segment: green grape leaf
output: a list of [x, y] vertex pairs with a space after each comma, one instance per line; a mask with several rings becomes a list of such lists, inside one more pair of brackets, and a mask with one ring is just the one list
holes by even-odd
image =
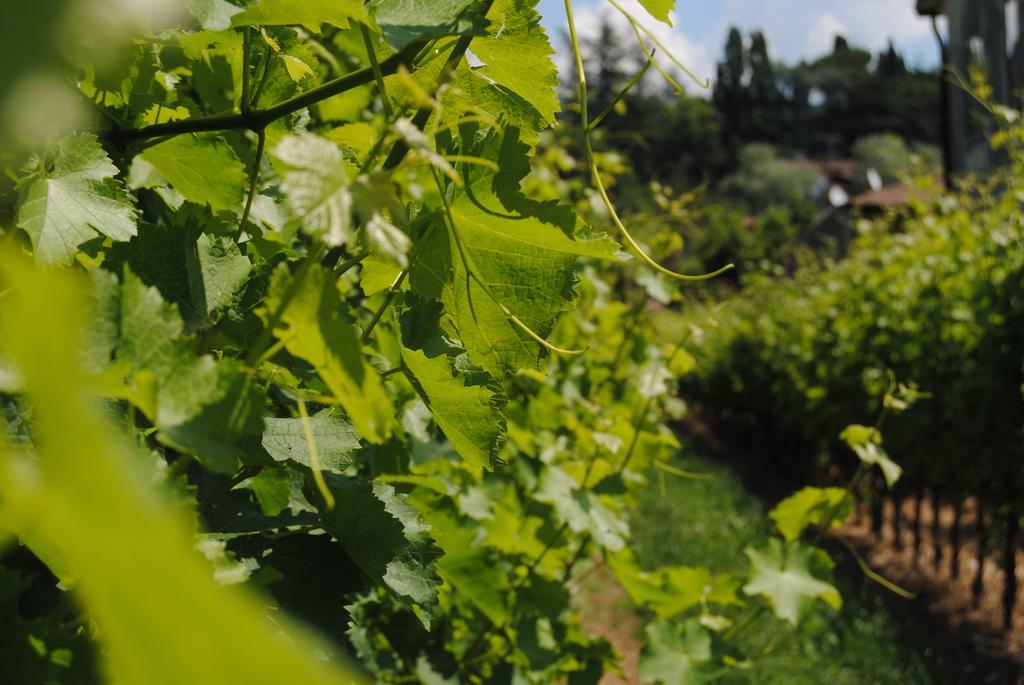
[[378, 129], [370, 123], [359, 121], [360, 122], [347, 123], [325, 132], [325, 137], [332, 142], [351, 152], [356, 159], [365, 159], [371, 151], [378, 136]]
[[265, 467], [257, 474], [246, 481], [247, 487], [252, 490], [256, 497], [262, 514], [269, 517], [276, 517], [289, 507], [291, 500], [291, 482], [286, 469]]
[[416, 675], [424, 685], [459, 685], [459, 681], [455, 675], [450, 678], [445, 678], [435, 670], [426, 656], [422, 655], [417, 659], [416, 668]]
[[118, 171], [93, 134], [75, 134], [61, 140], [50, 164], [29, 179], [22, 189], [18, 213], [18, 226], [26, 230], [32, 241], [36, 259], [43, 264], [65, 264], [71, 262], [81, 245], [102, 235], [116, 241], [126, 241], [136, 234], [136, 211], [122, 183], [114, 178]]
[[227, 541], [218, 536], [204, 533], [197, 534], [195, 549], [211, 564], [214, 578], [219, 585], [235, 585], [246, 582], [254, 570], [258, 569], [258, 563], [252, 559], [240, 559], [231, 551], [227, 547]]
[[535, 498], [553, 506], [559, 519], [576, 533], [589, 533], [599, 545], [613, 552], [622, 549], [628, 536], [628, 525], [607, 507], [593, 491], [580, 489], [579, 484], [574, 478], [557, 466], [550, 466], [545, 469], [540, 480]]
[[669, 685], [692, 685], [711, 682], [715, 675], [712, 668], [711, 634], [694, 618], [682, 625], [666, 621], [661, 621], [650, 624], [645, 628], [646, 642], [638, 666], [638, 673], [643, 682]]
[[495, 408], [495, 392], [482, 386], [469, 385], [454, 374], [451, 361], [445, 356], [429, 357], [421, 351], [402, 348], [402, 359], [422, 390], [424, 401], [443, 432], [457, 452], [470, 464], [479, 468], [489, 468], [503, 441], [504, 420]]
[[126, 363], [134, 373], [135, 389], [131, 399], [160, 429], [158, 436], [165, 443], [195, 455], [212, 470], [233, 473], [238, 458], [246, 452], [241, 445], [254, 442], [262, 432], [262, 398], [251, 378], [237, 361], [194, 355], [183, 341], [183, 324], [175, 308], [164, 301], [156, 288], [144, 284], [130, 270], [126, 270], [121, 295], [121, 337], [117, 359]]
[[363, 242], [377, 258], [404, 269], [408, 264], [408, 254], [411, 244], [409, 236], [393, 222], [405, 225], [408, 221], [405, 208], [395, 193], [394, 185], [387, 174], [371, 174], [361, 176], [352, 184], [351, 189], [354, 213], [362, 225]]
[[292, 55], [282, 53], [278, 55], [289, 77], [293, 82], [297, 83], [310, 76], [316, 74], [313, 70], [306, 62], [299, 58]]
[[317, 503], [324, 529], [336, 538], [356, 564], [368, 575], [378, 581], [384, 578], [390, 563], [405, 551], [409, 543], [403, 523], [387, 508], [384, 501], [377, 495], [376, 488], [365, 482], [353, 480], [333, 473], [324, 473], [326, 484], [334, 498], [334, 507], [328, 510], [319, 494], [312, 488], [307, 489], [308, 499]]
[[283, 177], [282, 185], [288, 204], [298, 217], [304, 231], [323, 240], [327, 245], [336, 246], [354, 243], [354, 229], [352, 218], [353, 200], [350, 190], [350, 178], [340, 150], [328, 140], [311, 133], [285, 136], [274, 150], [274, 156], [279, 163]]
[[207, 205], [215, 211], [235, 212], [240, 210], [247, 183], [246, 170], [229, 145], [216, 137], [188, 135], [180, 135], [148, 148], [138, 156], [143, 160], [152, 165], [167, 182], [187, 200], [200, 205]]
[[662, 569], [662, 574], [665, 579], [665, 589], [672, 599], [662, 607], [662, 613], [672, 616], [698, 605], [716, 590], [713, 576], [709, 569], [700, 567], [673, 566]]
[[[624, 548], [613, 554], [607, 555], [606, 562], [632, 600], [636, 603], [652, 609], [659, 618], [670, 618], [677, 612], [667, 607], [675, 603], [675, 599], [666, 588], [665, 575], [656, 571], [643, 571], [639, 566], [632, 551], [628, 548]], [[681, 603], [685, 609], [694, 605], [687, 600]]]
[[483, 20], [480, 16], [480, 3], [476, 0], [433, 0], [429, 3], [418, 0], [381, 0], [376, 7], [375, 18], [389, 44], [398, 51], [415, 41], [434, 39], [454, 35], [478, 35], [482, 32]]
[[393, 407], [378, 373], [364, 362], [359, 339], [351, 325], [337, 309], [339, 295], [329, 271], [319, 266], [312, 268], [298, 284], [285, 268], [275, 271], [267, 304], [267, 312], [276, 312], [290, 291], [294, 291], [274, 331], [290, 353], [310, 363], [346, 412], [359, 434], [370, 442], [381, 443], [390, 435], [395, 421]]
[[539, 132], [549, 127], [544, 115], [523, 97], [489, 78], [479, 70], [462, 63], [457, 69], [449, 87], [442, 95], [442, 120], [450, 125], [469, 113], [484, 112], [518, 130], [523, 142], [533, 146], [539, 141]]
[[29, 459], [12, 450], [0, 450], [0, 488], [5, 493], [0, 525], [15, 532], [28, 527], [55, 546], [74, 568], [87, 614], [101, 647], [103, 680], [127, 683], [215, 685], [233, 681], [264, 685], [294, 682], [321, 685], [365, 682], [359, 674], [338, 662], [330, 664], [311, 655], [332, 651], [323, 640], [278, 612], [271, 622], [261, 600], [241, 587], [218, 585], [210, 564], [195, 552], [195, 526], [111, 426], [99, 416], [75, 357], [66, 351], [77, 347], [85, 305], [80, 296], [82, 282], [66, 271], [41, 272], [9, 257], [0, 262], [4, 280], [20, 284], [0, 305], [0, 324], [4, 349], [10, 350], [25, 378], [37, 415], [41, 449], [38, 458]]
[[362, 262], [360, 270], [360, 285], [364, 293], [368, 297], [389, 289], [397, 280], [403, 270], [389, 260], [370, 255]]
[[[168, 303], [176, 305], [187, 330], [197, 328], [206, 319], [205, 306], [201, 316], [192, 305], [192, 293], [187, 262], [197, 254], [194, 232], [190, 227], [168, 222], [154, 224], [140, 223], [138, 234], [128, 243], [115, 246], [110, 255], [111, 267], [123, 263], [133, 276], [125, 278], [155, 287], [159, 292], [159, 297]], [[154, 304], [150, 304], [155, 311], [158, 307]], [[154, 303], [158, 296], [153, 295]]]
[[232, 18], [244, 10], [225, 0], [188, 0], [188, 6], [190, 12], [203, 29], [213, 31], [222, 31], [232, 28]]
[[461, 526], [445, 512], [440, 510], [424, 514], [432, 529], [432, 535], [445, 553], [437, 562], [437, 573], [459, 593], [464, 596], [494, 624], [499, 626], [507, 624], [511, 619], [510, 607], [507, 596], [510, 586], [507, 575], [489, 560], [487, 549], [477, 544], [475, 531]]
[[252, 268], [249, 258], [241, 254], [239, 247], [235, 242], [224, 238], [212, 238], [204, 234], [197, 239], [195, 258], [187, 261], [192, 304], [196, 312], [209, 316], [229, 305], [248, 278]]
[[882, 442], [882, 435], [876, 428], [857, 424], [851, 424], [843, 429], [840, 435], [840, 439], [847, 443], [851, 447], [865, 444]]
[[196, 238], [196, 230], [190, 225], [142, 224], [138, 235], [131, 242], [112, 252], [113, 256], [127, 262], [132, 272], [148, 285], [155, 286], [166, 301], [176, 305], [188, 331], [209, 327], [218, 320], [221, 313], [231, 304], [248, 279], [252, 269], [249, 258], [241, 254], [239, 247], [229, 239], [200, 234]]
[[121, 292], [117, 277], [113, 272], [97, 269], [89, 272], [88, 303], [87, 315], [91, 325], [83, 333], [83, 339], [80, 347], [81, 359], [84, 370], [97, 375], [110, 365], [119, 339], [120, 330]]
[[892, 488], [902, 475], [902, 468], [890, 458], [882, 446], [882, 435], [878, 430], [873, 428], [855, 424], [846, 427], [840, 434], [840, 439], [847, 443], [863, 463], [870, 465], [877, 465], [881, 470], [889, 488]]
[[762, 595], [768, 599], [777, 617], [796, 625], [818, 597], [837, 610], [843, 601], [834, 586], [816, 577], [815, 573], [822, 574], [830, 570], [832, 565], [831, 559], [820, 549], [784, 542], [776, 538], [770, 538], [765, 547], [759, 550], [749, 547], [745, 551], [751, 564], [749, 581], [742, 589], [747, 595]]
[[676, 0], [639, 0], [640, 3], [649, 14], [654, 18], [672, 27], [672, 23], [669, 15], [675, 8]]
[[[220, 107], [227, 108], [240, 106], [242, 77], [243, 69], [243, 37], [240, 31], [199, 31], [191, 33], [177, 32], [175, 36], [186, 57], [193, 61], [193, 74], [192, 81], [197, 92], [203, 99]], [[215, 161], [217, 156], [209, 154]], [[226, 187], [220, 192], [227, 192]]]
[[162, 379], [157, 397], [157, 410], [155, 418], [161, 441], [183, 451], [193, 453], [211, 470], [230, 474], [236, 470], [236, 464], [248, 451], [245, 447], [257, 444], [263, 429], [262, 415], [263, 397], [241, 363], [234, 360], [218, 360], [205, 356], [177, 364], [171, 373]]
[[852, 497], [845, 488], [827, 488], [805, 487], [777, 505], [769, 514], [781, 534], [790, 542], [797, 540], [808, 526], [822, 524], [828, 527], [840, 524], [850, 514], [852, 506]]
[[488, 377], [471, 380], [456, 373], [457, 355], [461, 350], [448, 348], [441, 334], [439, 324], [440, 307], [433, 303], [424, 303], [410, 296], [406, 301], [410, 305], [402, 318], [403, 347], [401, 351], [403, 362], [414, 379], [424, 401], [438, 425], [458, 453], [472, 466], [484, 469], [490, 468], [502, 445], [506, 427], [504, 418], [497, 409], [498, 400], [495, 391], [483, 384], [494, 380]]
[[392, 130], [405, 142], [411, 153], [420, 157], [450, 178], [457, 178], [458, 174], [450, 162], [437, 152], [433, 140], [406, 118], [398, 118], [392, 126]]
[[[505, 496], [497, 501], [490, 501], [488, 493], [480, 492], [462, 497], [460, 501], [460, 509], [474, 518], [481, 520], [487, 533], [487, 545], [505, 554], [519, 554], [526, 558], [537, 558], [545, 552], [546, 543], [551, 541], [550, 533], [543, 541], [539, 536], [545, 522], [538, 516], [527, 516], [520, 501], [512, 490], [506, 490]], [[550, 563], [549, 571], [556, 573], [557, 555], [546, 555], [542, 562], [541, 570]]]
[[572, 308], [576, 278], [574, 267], [579, 256], [611, 258], [617, 246], [607, 240], [586, 240], [576, 237], [576, 217], [567, 206], [527, 201], [519, 190], [520, 179], [529, 171], [528, 148], [519, 141], [517, 131], [509, 130], [504, 137], [491, 139], [482, 149], [470, 152], [476, 156], [496, 160], [501, 171], [497, 173], [485, 170], [472, 173], [463, 193], [458, 194], [451, 205], [454, 232], [437, 227], [430, 233], [428, 243], [412, 271], [412, 289], [425, 299], [441, 299], [461, 341], [475, 363], [498, 378], [522, 368], [538, 368], [543, 348], [507, 316], [502, 306], [540, 336], [549, 335], [559, 314]]
[[366, 21], [366, 16], [362, 0], [260, 0], [246, 8], [243, 12], [234, 16], [232, 20], [234, 26], [261, 25], [303, 25], [317, 27], [322, 23], [327, 23], [341, 29], [349, 28], [351, 20]]
[[[553, 51], [546, 35], [539, 23], [534, 0], [497, 0], [488, 14], [490, 25], [486, 33], [474, 39], [471, 46], [474, 56], [484, 63], [478, 66], [462, 63], [457, 67], [447, 87], [438, 96], [443, 104], [438, 116], [443, 123], [455, 125], [467, 115], [489, 115], [506, 126], [518, 129], [523, 142], [533, 146], [538, 142], [540, 132], [550, 127], [559, 108], [557, 93], [557, 68], [551, 57]], [[445, 56], [455, 44], [454, 38], [441, 43], [437, 54], [428, 57], [413, 77], [425, 92], [431, 92], [441, 75]], [[391, 95], [399, 101], [417, 95], [399, 81], [390, 87]]]
[[[324, 471], [343, 472], [351, 463], [351, 453], [360, 448], [360, 443], [354, 427], [347, 419], [329, 412], [324, 412], [309, 417], [321, 467]], [[308, 468], [312, 466], [309, 448], [302, 419], [289, 418], [266, 418], [262, 441], [262, 446], [276, 461], [296, 463]]]
[[134, 370], [149, 370], [158, 378], [166, 378], [177, 361], [178, 340], [183, 334], [184, 326], [175, 308], [165, 302], [156, 288], [147, 286], [130, 270], [126, 270], [121, 291], [121, 336], [117, 354], [119, 360], [127, 362]]
[[431, 566], [426, 566], [414, 559], [397, 559], [388, 563], [383, 579], [386, 584], [394, 591], [411, 599], [421, 605], [428, 606], [436, 603], [438, 589], [441, 584], [436, 575], [435, 568]]
[[648, 607], [662, 620], [671, 618], [690, 608], [706, 603], [712, 603], [724, 606], [743, 604], [737, 596], [740, 583], [736, 577], [726, 574], [715, 576], [706, 568], [682, 566], [663, 567], [652, 571], [641, 571], [631, 550], [627, 547], [613, 554], [607, 555], [607, 563], [634, 602]]
[[555, 52], [540, 22], [540, 16], [536, 9], [537, 0], [497, 0], [487, 15], [492, 24], [486, 36], [473, 39], [472, 52], [485, 64], [473, 71], [502, 88], [510, 91], [533, 107], [547, 126], [554, 124], [559, 107], [557, 68], [552, 59]]

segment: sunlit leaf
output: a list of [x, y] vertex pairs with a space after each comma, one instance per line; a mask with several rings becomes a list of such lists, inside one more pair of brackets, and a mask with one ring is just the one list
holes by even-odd
[[197, 204], [207, 205], [216, 211], [240, 211], [245, 191], [246, 175], [244, 167], [229, 146], [216, 138], [181, 135], [154, 146], [141, 153], [140, 158], [152, 165], [170, 184], [188, 200]]
[[762, 595], [768, 599], [774, 612], [778, 617], [795, 625], [814, 603], [817, 598], [837, 609], [841, 606], [841, 598], [835, 587], [817, 576], [831, 570], [832, 562], [825, 553], [816, 548], [785, 543], [772, 537], [762, 549], [747, 548], [746, 553], [750, 561], [750, 580], [742, 589], [749, 595]]
[[83, 243], [105, 235], [115, 241], [126, 241], [136, 234], [136, 213], [130, 198], [120, 181], [113, 178], [119, 172], [92, 134], [76, 134], [63, 139], [51, 161], [30, 178], [22, 190], [18, 215], [18, 225], [26, 230], [32, 239], [37, 260], [42, 263], [69, 263]]

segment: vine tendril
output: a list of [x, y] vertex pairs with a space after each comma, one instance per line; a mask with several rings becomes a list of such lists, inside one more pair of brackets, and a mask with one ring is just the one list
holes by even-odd
[[713, 272], [701, 275], [688, 275], [679, 273], [663, 267], [647, 254], [632, 235], [619, 216], [602, 180], [593, 150], [589, 121], [587, 84], [582, 55], [573, 13], [571, 0], [564, 0], [565, 7], [573, 53], [579, 82], [579, 92], [582, 133], [585, 154], [592, 181], [601, 198], [603, 204], [616, 228], [631, 250], [646, 264], [660, 273], [676, 280], [691, 282], [709, 280], [733, 269], [735, 265], [731, 263]]

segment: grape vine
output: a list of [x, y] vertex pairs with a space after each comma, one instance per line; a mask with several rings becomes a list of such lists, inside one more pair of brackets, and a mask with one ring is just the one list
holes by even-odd
[[[609, 293], [640, 293], [632, 278], [641, 268], [678, 281], [706, 280], [725, 271], [691, 277], [663, 267], [631, 233], [608, 194], [590, 136], [606, 115], [589, 118], [585, 71], [570, 0], [564, 4], [577, 71], [585, 170], [608, 216], [581, 215], [566, 201], [534, 199], [527, 191], [538, 144], [560, 111], [554, 53], [532, 0], [374, 0], [194, 0], [179, 25], [149, 27], [123, 39], [124, 59], [112, 65], [68, 64], [65, 71], [96, 120], [53, 140], [32, 140], [33, 157], [4, 161], [18, 187], [0, 264], [0, 396], [5, 428], [0, 460], [0, 527], [29, 559], [61, 582], [47, 625], [36, 649], [19, 642], [19, 682], [273, 683], [292, 682], [597, 682], [618, 658], [607, 643], [584, 630], [572, 600], [575, 573], [586, 564], [607, 564], [634, 601], [654, 614], [640, 673], [647, 682], [701, 682], [742, 661], [727, 639], [765, 611], [796, 624], [818, 600], [839, 606], [820, 536], [849, 513], [849, 491], [807, 488], [775, 509], [782, 537], [749, 552], [751, 573], [742, 579], [684, 566], [642, 571], [630, 551], [628, 513], [650, 468], [685, 478], [698, 477], [670, 464], [678, 442], [669, 424], [681, 415], [673, 385], [694, 368], [680, 341], [661, 341], [637, 302], [616, 301]], [[653, 68], [678, 87], [670, 71], [683, 66], [639, 19], [625, 12], [649, 61], [631, 86]], [[881, 464], [879, 435], [846, 437], [866, 462]], [[23, 572], [4, 561], [0, 585], [20, 588]], [[650, 16], [666, 22], [673, 2], [645, 0]], [[610, 228], [639, 260], [632, 264], [603, 229]]]

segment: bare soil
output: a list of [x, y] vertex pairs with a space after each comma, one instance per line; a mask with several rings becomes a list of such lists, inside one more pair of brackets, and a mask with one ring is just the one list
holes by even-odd
[[[913, 521], [917, 506], [914, 496], [902, 501], [898, 539], [894, 525], [895, 503], [890, 500], [884, 503], [881, 535], [874, 535], [867, 511], [862, 511], [836, 533], [858, 549], [872, 569], [916, 595], [914, 600], [890, 602], [890, 608], [900, 613], [913, 612], [926, 617], [939, 633], [940, 643], [960, 653], [951, 655], [960, 672], [956, 682], [987, 684], [1024, 683], [1024, 604], [1019, 596], [1014, 608], [1012, 629], [1007, 630], [1003, 624], [1004, 575], [998, 554], [990, 551], [979, 565], [977, 551], [977, 507], [970, 499], [962, 508], [960, 522], [960, 547], [955, 566], [952, 559], [951, 533], [955, 509], [949, 504], [934, 508], [930, 496], [921, 501], [920, 540], [915, 546]], [[983, 589], [976, 603], [972, 589], [980, 566], [982, 570]], [[1016, 555], [1016, 573], [1019, 582], [1024, 580], [1024, 556], [1019, 549]], [[936, 514], [939, 518], [937, 548], [934, 524]]]
[[573, 579], [573, 602], [580, 612], [582, 626], [588, 633], [605, 638], [620, 656], [619, 673], [606, 673], [600, 681], [601, 685], [641, 685], [637, 673], [638, 663], [643, 644], [640, 634], [642, 621], [633, 604], [613, 573], [603, 563], [600, 557], [594, 557], [591, 567]]

